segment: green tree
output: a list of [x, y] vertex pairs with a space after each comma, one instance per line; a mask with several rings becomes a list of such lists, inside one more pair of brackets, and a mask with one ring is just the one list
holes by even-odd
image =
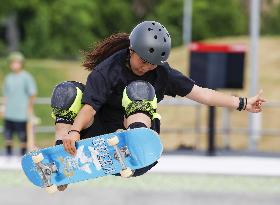
[[[132, 0], [124, 0], [120, 1], [110, 0], [96, 0], [94, 1], [82, 0], [2, 0], [0, 10], [0, 18], [2, 21], [13, 12], [17, 13], [20, 31], [21, 49], [27, 56], [38, 57], [67, 58], [75, 58], [79, 56], [79, 50], [88, 49], [90, 45], [116, 32], [125, 32], [129, 33], [136, 24], [144, 20], [155, 20], [160, 22], [167, 27], [172, 37], [172, 45], [175, 46], [182, 44], [182, 32], [183, 6], [184, 0]], [[219, 36], [243, 34], [247, 32], [247, 26], [246, 15], [241, 5], [241, 0], [201, 0], [197, 1], [193, 0], [193, 20], [192, 24], [193, 30], [193, 40], [199, 40]], [[5, 44], [2, 39], [1, 48]]]
[[26, 30], [25, 41], [23, 45], [23, 50], [29, 55], [37, 57], [48, 57], [71, 58], [79, 56], [80, 50], [86, 49], [91, 45], [109, 35], [116, 32], [124, 31], [128, 32], [133, 21], [133, 16], [129, 6], [128, 0], [119, 2], [112, 0], [98, 0], [94, 1], [82, 0], [62, 0], [58, 1], [49, 1], [44, 4], [42, 3], [36, 10], [31, 20], [25, 26]]
[[26, 23], [25, 27], [26, 33], [24, 41], [23, 48], [27, 54], [37, 57], [51, 57], [68, 58], [78, 56], [80, 49], [90, 42], [93, 37], [91, 30], [91, 26], [93, 22], [92, 11], [94, 9], [94, 5], [91, 1], [83, 0], [76, 1], [74, 0], [62, 0], [58, 1], [45, 1], [45, 3], [41, 3], [39, 7], [35, 11], [32, 18]]
[[234, 0], [226, 0], [228, 1], [220, 0], [210, 0], [212, 1], [204, 0], [200, 0], [198, 1], [193, 1], [193, 13], [192, 34], [193, 40], [199, 40], [207, 38], [215, 37], [220, 36], [228, 36], [244, 34], [247, 32], [247, 28], [246, 13], [241, 5], [240, 1]]
[[37, 7], [37, 6], [40, 2], [40, 0], [5, 0], [1, 0], [0, 14], [0, 18], [4, 18], [8, 15], [13, 12], [20, 11], [18, 10], [29, 8], [33, 8]]
[[22, 35], [21, 31], [21, 27], [19, 24], [19, 13], [23, 10], [27, 8], [30, 8], [36, 5], [39, 1], [40, 0], [28, 0], [24, 1], [16, 0], [3, 0], [2, 2], [1, 0], [0, 15], [0, 31], [2, 35], [2, 37], [0, 40], [1, 54], [4, 55], [9, 51], [19, 49], [19, 42]]
[[155, 20], [165, 25], [169, 32], [171, 36], [172, 40], [172, 47], [177, 46], [182, 44], [182, 29], [183, 9], [183, 0], [175, 0], [169, 1], [163, 0], [159, 0], [154, 4], [154, 8], [153, 12], [152, 12], [146, 16], [146, 19], [151, 20]]
[[276, 5], [278, 6], [271, 7], [271, 9], [270, 11], [263, 14], [262, 23], [262, 29], [261, 29], [263, 34], [276, 35], [280, 35], [280, 26], [279, 22], [280, 16], [280, 4]]

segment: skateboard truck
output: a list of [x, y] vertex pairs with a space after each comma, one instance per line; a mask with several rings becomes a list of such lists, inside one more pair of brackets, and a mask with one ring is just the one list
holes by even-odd
[[113, 146], [116, 152], [115, 154], [115, 158], [119, 161], [122, 168], [122, 171], [120, 173], [121, 176], [125, 178], [128, 178], [132, 176], [133, 175], [133, 171], [128, 167], [126, 166], [125, 161], [125, 156], [126, 156], [130, 155], [129, 150], [125, 147], [120, 149], [117, 145], [119, 142], [119, 140], [117, 136], [113, 136], [113, 137], [107, 140], [108, 144], [111, 146]]
[[36, 167], [40, 173], [40, 175], [42, 178], [44, 187], [45, 187], [47, 192], [49, 193], [53, 193], [57, 191], [57, 186], [52, 184], [51, 181], [51, 179], [52, 173], [57, 172], [57, 168], [55, 164], [53, 163], [47, 164], [43, 164], [42, 162], [44, 158], [41, 152], [37, 155], [33, 155], [32, 157], [32, 161], [35, 163]]
[[[125, 147], [123, 147], [119, 148], [119, 149], [121, 153], [124, 157], [127, 157], [131, 155], [126, 145]], [[119, 160], [119, 157], [117, 153], [115, 151], [114, 158], [117, 160]]]

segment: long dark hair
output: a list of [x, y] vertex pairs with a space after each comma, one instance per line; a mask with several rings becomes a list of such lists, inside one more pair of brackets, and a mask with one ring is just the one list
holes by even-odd
[[97, 65], [105, 59], [110, 56], [117, 51], [118, 51], [125, 48], [129, 48], [130, 44], [129, 38], [129, 34], [125, 33], [116, 33], [118, 34], [114, 34], [98, 43], [97, 44], [92, 50], [88, 51], [84, 51], [83, 53], [85, 57], [83, 64], [86, 70], [92, 71], [96, 65]]

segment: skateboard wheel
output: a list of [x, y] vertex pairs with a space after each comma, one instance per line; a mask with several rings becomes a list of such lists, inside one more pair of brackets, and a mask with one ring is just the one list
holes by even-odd
[[121, 177], [128, 178], [132, 176], [133, 175], [133, 171], [129, 168], [127, 168], [123, 170], [120, 172]]
[[57, 186], [56, 185], [52, 185], [45, 188], [45, 189], [47, 193], [52, 194], [58, 191]]
[[44, 157], [43, 157], [42, 153], [40, 153], [37, 155], [32, 156], [32, 159], [34, 163], [38, 163], [42, 161], [43, 161]]
[[109, 145], [112, 146], [114, 146], [118, 144], [119, 142], [119, 140], [117, 136], [115, 136], [107, 140]]

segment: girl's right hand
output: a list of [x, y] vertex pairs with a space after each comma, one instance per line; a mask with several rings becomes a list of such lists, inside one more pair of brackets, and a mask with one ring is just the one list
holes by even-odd
[[65, 151], [66, 151], [70, 154], [74, 156], [75, 156], [77, 151], [75, 146], [75, 142], [79, 140], [80, 140], [80, 133], [76, 132], [77, 131], [72, 131], [70, 132], [64, 137], [63, 142], [64, 147]]

